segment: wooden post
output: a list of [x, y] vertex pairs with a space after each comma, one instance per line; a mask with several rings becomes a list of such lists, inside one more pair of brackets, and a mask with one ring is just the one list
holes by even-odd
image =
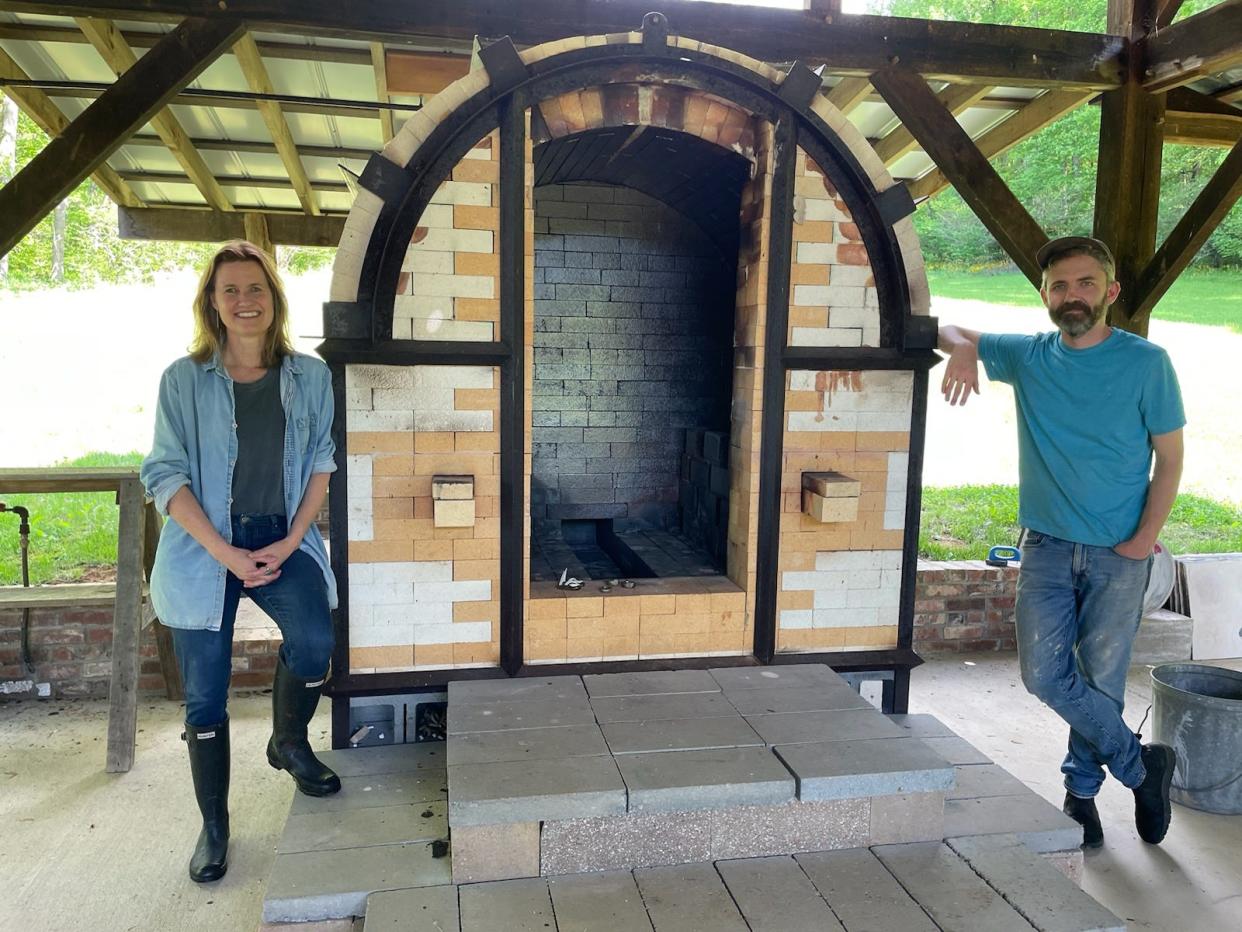
[[245, 237], [248, 241], [257, 246], [275, 259], [275, 248], [270, 234], [265, 216], [260, 213], [246, 212], [243, 218]]
[[[171, 632], [156, 617], [152, 622], [161, 668], [165, 683], [165, 691], [167, 699], [178, 700], [184, 698], [183, 688], [173, 646]], [[147, 502], [144, 507], [145, 535], [143, 543], [143, 571], [146, 581], [150, 582], [162, 526], [162, 521], [153, 503]]]
[[142, 592], [144, 549], [146, 524], [143, 512], [145, 491], [137, 478], [122, 480], [118, 493], [119, 514], [117, 582], [114, 612], [106, 771], [112, 773], [129, 771], [133, 765], [136, 735], [136, 706], [143, 599]]
[[1110, 324], [1146, 336], [1150, 313], [1137, 313], [1142, 297], [1138, 292], [1140, 277], [1154, 254], [1159, 203], [1164, 95], [1148, 93], [1142, 85], [1145, 69], [1140, 39], [1145, 35], [1145, 23], [1153, 20], [1148, 0], [1108, 0], [1108, 31], [1124, 37], [1127, 43], [1122, 87], [1102, 94], [1093, 235], [1110, 246], [1116, 261], [1116, 278], [1122, 287], [1119, 297], [1110, 310]]

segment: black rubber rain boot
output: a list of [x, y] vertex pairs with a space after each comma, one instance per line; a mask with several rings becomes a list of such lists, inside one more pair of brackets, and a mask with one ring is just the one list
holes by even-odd
[[229, 724], [227, 720], [218, 725], [200, 727], [187, 724], [183, 736], [187, 744], [195, 793], [203, 820], [203, 825], [189, 864], [189, 876], [196, 884], [219, 880], [226, 873], [229, 830], [228, 797], [230, 773], [230, 751]]
[[267, 748], [268, 763], [274, 768], [286, 770], [292, 775], [300, 791], [311, 796], [325, 796], [338, 792], [341, 787], [339, 776], [316, 758], [307, 741], [307, 728], [315, 712], [325, 679], [304, 680], [294, 675], [287, 667], [282, 656], [277, 664], [273, 688], [273, 733]]

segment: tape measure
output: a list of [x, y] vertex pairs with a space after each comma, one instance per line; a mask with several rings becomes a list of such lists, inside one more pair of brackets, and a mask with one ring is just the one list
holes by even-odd
[[997, 567], [1006, 567], [1012, 561], [1021, 562], [1021, 551], [1016, 547], [999, 545], [991, 547], [985, 562], [988, 566]]

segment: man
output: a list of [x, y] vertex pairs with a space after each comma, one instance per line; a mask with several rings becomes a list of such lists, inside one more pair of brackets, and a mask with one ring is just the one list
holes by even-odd
[[979, 390], [977, 361], [982, 358], [989, 378], [1013, 384], [1018, 415], [1020, 519], [1024, 532], [1016, 614], [1020, 666], [1024, 687], [1070, 724], [1069, 749], [1061, 767], [1067, 791], [1063, 811], [1084, 826], [1084, 846], [1100, 847], [1104, 837], [1094, 799], [1108, 770], [1134, 793], [1138, 835], [1153, 845], [1164, 839], [1171, 817], [1169, 790], [1175, 764], [1174, 749], [1160, 744], [1141, 745], [1122, 719], [1126, 675], [1133, 640], [1139, 626], [1154, 544], [1175, 500], [1182, 468], [1184, 415], [1176, 376], [1165, 351], [1142, 338], [1107, 325], [1107, 310], [1120, 293], [1113, 258], [1105, 243], [1086, 237], [1065, 237], [1048, 242], [1035, 257], [1043, 272], [1040, 294], [1057, 330], [1035, 336], [983, 334], [948, 325], [939, 330], [939, 349], [950, 354], [941, 390], [949, 404], [963, 404]]

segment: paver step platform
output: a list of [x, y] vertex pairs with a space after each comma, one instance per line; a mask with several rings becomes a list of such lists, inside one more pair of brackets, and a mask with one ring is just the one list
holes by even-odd
[[342, 793], [321, 800], [296, 794], [267, 890], [263, 919], [274, 924], [362, 916], [370, 894], [415, 887], [441, 888], [503, 880], [621, 872], [838, 850], [874, 850], [905, 843], [946, 843], [959, 859], [973, 857], [952, 846], [959, 837], [1004, 835], [1075, 881], [1082, 877], [1081, 828], [930, 715], [884, 716], [864, 702], [850, 686], [822, 665], [474, 681], [450, 685], [447, 742], [320, 752], [342, 777]]
[[1123, 932], [1126, 925], [1010, 834], [949, 840], [671, 866], [391, 891], [373, 894], [368, 900], [364, 932], [743, 932], [1007, 932]]

